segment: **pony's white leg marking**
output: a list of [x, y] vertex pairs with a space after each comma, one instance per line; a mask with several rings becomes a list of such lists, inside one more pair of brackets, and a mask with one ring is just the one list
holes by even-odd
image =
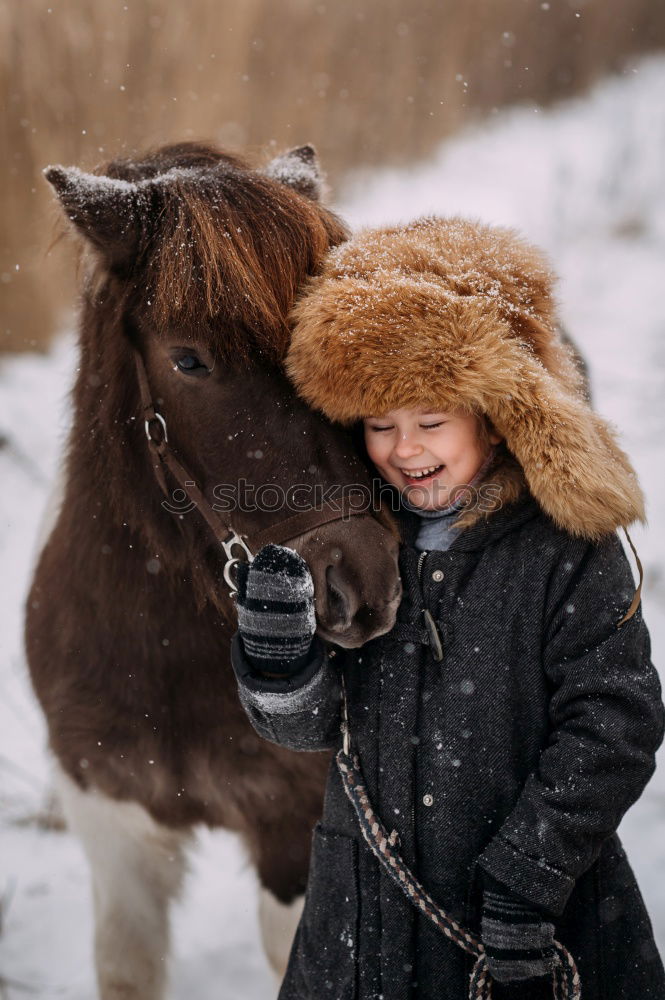
[[71, 828], [81, 839], [92, 870], [95, 917], [95, 960], [101, 1000], [163, 1000], [166, 985], [169, 944], [169, 902], [179, 893], [185, 869], [184, 849], [188, 836], [157, 824], [141, 806], [135, 803], [115, 801], [95, 791], [84, 792], [59, 768], [57, 782], [66, 818]]
[[264, 951], [275, 974], [281, 981], [285, 973], [294, 936], [303, 909], [304, 897], [299, 895], [291, 904], [281, 904], [269, 890], [261, 887], [259, 901], [259, 920]]

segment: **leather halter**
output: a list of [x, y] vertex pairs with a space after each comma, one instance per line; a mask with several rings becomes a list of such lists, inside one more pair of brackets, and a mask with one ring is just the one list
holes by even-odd
[[[229, 588], [229, 596], [233, 598], [237, 591], [231, 573], [235, 565], [244, 557], [251, 562], [256, 551], [268, 543], [281, 544], [318, 527], [357, 514], [363, 514], [368, 512], [353, 506], [345, 496], [340, 502], [326, 500], [324, 509], [312, 508], [292, 515], [267, 528], [252, 534], [252, 549], [248, 542], [246, 534], [239, 533], [231, 524], [226, 522], [207, 500], [189, 472], [176, 458], [169, 446], [166, 419], [155, 408], [144, 362], [139, 350], [133, 347], [134, 357], [144, 419], [145, 432], [153, 459], [153, 469], [158, 483], [165, 497], [171, 499], [166, 479], [166, 469], [172, 475], [187, 498], [194, 504], [206, 521], [214, 536], [221, 546], [226, 557], [223, 573], [224, 580]], [[240, 556], [233, 556], [234, 549], [239, 549]]]

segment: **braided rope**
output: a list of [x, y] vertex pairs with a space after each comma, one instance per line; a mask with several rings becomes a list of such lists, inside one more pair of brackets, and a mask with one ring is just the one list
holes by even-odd
[[[397, 849], [399, 837], [394, 829], [390, 835], [374, 811], [366, 790], [358, 757], [352, 756], [342, 749], [337, 753], [336, 761], [346, 793], [354, 808], [364, 839], [391, 879], [417, 908], [448, 938], [476, 959], [469, 981], [469, 1000], [492, 1000], [492, 981], [483, 944], [476, 936], [464, 928], [435, 903], [404, 862]], [[581, 980], [573, 957], [561, 942], [555, 941], [557, 963], [552, 974], [554, 1000], [581, 1000]]]

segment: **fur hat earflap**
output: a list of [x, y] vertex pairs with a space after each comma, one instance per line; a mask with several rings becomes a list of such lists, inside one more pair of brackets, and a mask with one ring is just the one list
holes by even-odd
[[460, 409], [487, 416], [521, 466], [532, 495], [559, 526], [574, 534], [594, 540], [644, 517], [643, 497], [634, 472], [608, 423], [592, 411], [582, 392], [582, 379], [571, 352], [558, 333], [553, 287], [554, 279], [546, 258], [511, 230], [458, 219], [427, 218], [405, 227], [364, 231], [329, 254], [322, 274], [312, 280], [293, 311], [294, 329], [285, 368], [300, 395], [330, 419], [348, 424], [398, 408]]

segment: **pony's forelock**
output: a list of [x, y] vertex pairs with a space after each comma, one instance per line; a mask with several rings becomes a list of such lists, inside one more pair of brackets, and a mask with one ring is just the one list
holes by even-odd
[[185, 340], [194, 337], [205, 343], [217, 358], [227, 363], [247, 363], [258, 351], [264, 361], [280, 363], [289, 347], [288, 313], [298, 290], [308, 276], [317, 271], [328, 249], [348, 235], [340, 220], [323, 207], [234, 157], [200, 144], [183, 144], [163, 149], [139, 162], [118, 160], [103, 169], [107, 176], [133, 181], [140, 186], [141, 246], [133, 261], [134, 306], [158, 333], [171, 335], [177, 331]]

